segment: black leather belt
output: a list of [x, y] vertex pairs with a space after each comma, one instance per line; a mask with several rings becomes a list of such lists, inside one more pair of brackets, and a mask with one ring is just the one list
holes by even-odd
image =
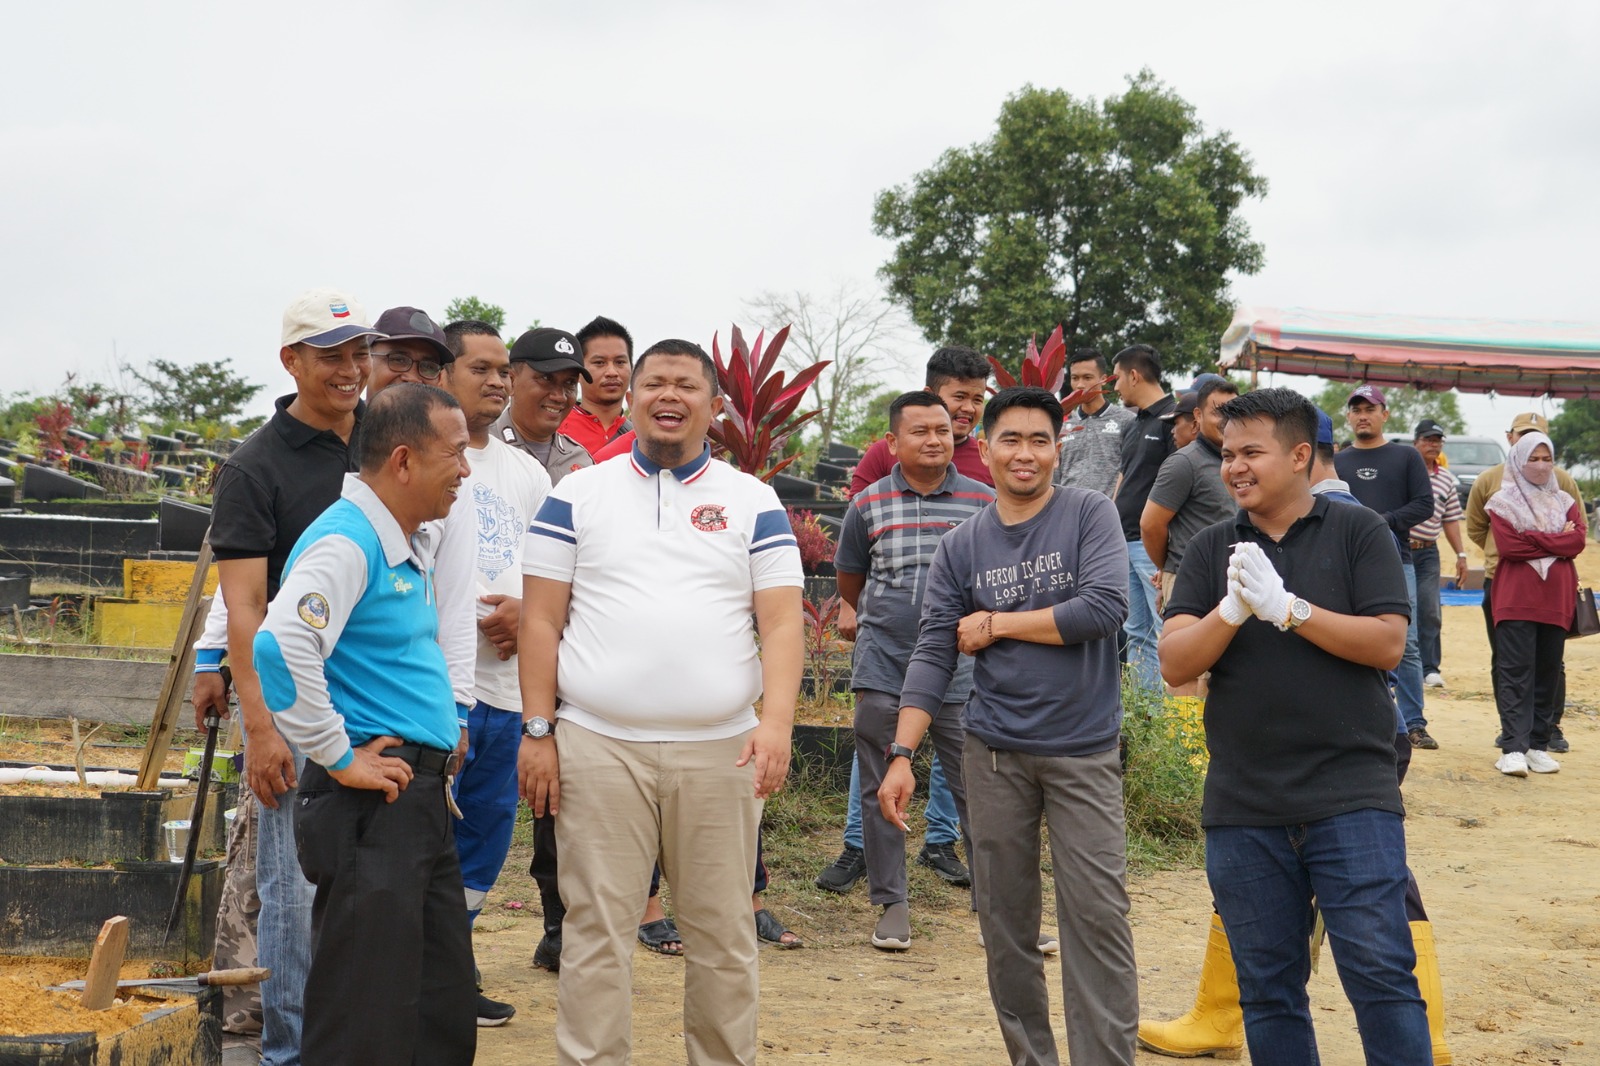
[[379, 753], [381, 756], [397, 758], [409, 764], [418, 772], [446, 776], [453, 774], [458, 767], [459, 757], [455, 750], [445, 751], [415, 744], [403, 744], [388, 748]]

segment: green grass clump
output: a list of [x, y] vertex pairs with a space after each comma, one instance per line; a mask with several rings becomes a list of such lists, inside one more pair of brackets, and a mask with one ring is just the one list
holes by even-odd
[[1167, 869], [1204, 865], [1204, 838], [1200, 819], [1203, 788], [1208, 761], [1202, 719], [1203, 701], [1196, 698], [1162, 697], [1148, 693], [1125, 680], [1123, 692], [1124, 710], [1123, 739], [1126, 746], [1124, 796], [1130, 868]]

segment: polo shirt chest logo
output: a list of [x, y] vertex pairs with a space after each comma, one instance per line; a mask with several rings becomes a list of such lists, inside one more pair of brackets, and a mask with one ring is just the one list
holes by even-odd
[[403, 595], [412, 590], [414, 586], [397, 573], [391, 571], [390, 575], [392, 586], [395, 592]]
[[725, 505], [717, 504], [702, 504], [691, 510], [690, 521], [694, 528], [704, 532], [717, 532], [726, 530], [728, 526]]

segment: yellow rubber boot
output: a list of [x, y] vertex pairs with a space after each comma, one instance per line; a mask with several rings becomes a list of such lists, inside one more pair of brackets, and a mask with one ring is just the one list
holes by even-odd
[[1421, 996], [1425, 1002], [1432, 1047], [1433, 1063], [1437, 1066], [1451, 1066], [1453, 1059], [1445, 1041], [1444, 1026], [1443, 992], [1434, 939], [1430, 921], [1410, 922], [1416, 958], [1415, 974]]
[[1185, 1058], [1205, 1056], [1231, 1060], [1241, 1058], [1245, 1042], [1245, 1035], [1236, 972], [1228, 939], [1220, 917], [1213, 914], [1195, 1005], [1182, 1016], [1170, 1022], [1139, 1022], [1138, 1043], [1146, 1049], [1167, 1056]]

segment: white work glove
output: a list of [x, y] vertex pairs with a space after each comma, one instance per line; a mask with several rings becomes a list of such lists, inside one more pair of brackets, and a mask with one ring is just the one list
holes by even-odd
[[1227, 594], [1219, 605], [1219, 613], [1223, 621], [1229, 625], [1236, 628], [1242, 625], [1252, 614], [1252, 609], [1242, 596], [1242, 562], [1238, 551], [1246, 545], [1242, 543], [1235, 547], [1234, 553], [1230, 556], [1227, 574]]
[[1260, 546], [1250, 543], [1249, 550], [1238, 557], [1241, 567], [1241, 597], [1250, 607], [1255, 616], [1280, 628], [1287, 624], [1293, 596], [1285, 589], [1283, 581]]

